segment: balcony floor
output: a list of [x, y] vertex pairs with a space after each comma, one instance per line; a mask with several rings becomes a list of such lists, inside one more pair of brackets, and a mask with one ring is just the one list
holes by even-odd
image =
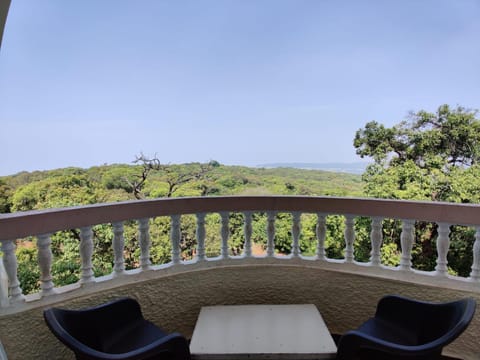
[[[341, 336], [341, 334], [331, 334], [333, 339], [334, 339], [335, 343], [338, 344], [338, 342]], [[463, 359], [452, 357], [446, 356], [442, 356], [441, 359], [444, 360], [461, 360]]]

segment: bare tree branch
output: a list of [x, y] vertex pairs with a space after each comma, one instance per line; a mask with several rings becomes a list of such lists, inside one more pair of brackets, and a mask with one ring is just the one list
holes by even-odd
[[[142, 166], [140, 174], [133, 180], [125, 178], [126, 182], [131, 189], [136, 199], [146, 199], [143, 191], [146, 181], [152, 172], [161, 172], [163, 180], [167, 183], [168, 187], [166, 197], [172, 197], [175, 192], [183, 185], [194, 180], [201, 180], [206, 179], [207, 174], [216, 166], [218, 166], [217, 162], [211, 161], [207, 163], [194, 163], [186, 165], [162, 165], [156, 155], [154, 157], [150, 158], [141, 153], [140, 155], [136, 155], [133, 163]], [[208, 194], [208, 188], [202, 189], [202, 196]]]

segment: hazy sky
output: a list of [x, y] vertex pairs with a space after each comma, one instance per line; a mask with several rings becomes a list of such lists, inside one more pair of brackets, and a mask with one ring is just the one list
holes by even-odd
[[410, 110], [433, 110], [445, 103], [479, 109], [480, 102], [480, 0], [400, 0], [396, 1], [258, 0], [12, 0], [0, 54], [0, 143], [2, 148], [0, 175], [70, 166], [86, 167], [108, 163], [130, 163], [137, 154], [156, 155], [164, 163], [205, 162], [213, 159], [225, 164], [254, 165], [273, 162], [350, 162], [359, 160], [352, 145], [355, 131], [372, 119], [390, 126], [404, 119]]

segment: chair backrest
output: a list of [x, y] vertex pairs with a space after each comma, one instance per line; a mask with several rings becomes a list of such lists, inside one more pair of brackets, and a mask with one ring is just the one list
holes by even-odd
[[433, 303], [413, 300], [394, 295], [390, 295], [381, 299], [377, 307], [377, 316], [383, 317], [380, 312], [388, 312], [389, 321], [393, 322], [404, 329], [406, 329], [416, 336], [417, 345], [423, 345], [429, 343], [433, 346], [444, 346], [451, 342], [461, 334], [467, 327], [475, 314], [476, 302], [473, 298], [467, 298], [445, 303]]
[[432, 342], [440, 344], [444, 346], [450, 343], [454, 340], [466, 329], [473, 318], [475, 312], [476, 304], [475, 300], [471, 298], [467, 298], [452, 302], [441, 304], [433, 304], [429, 311], [425, 314], [425, 318], [419, 340], [420, 343], [427, 343]]
[[447, 303], [434, 303], [419, 301], [396, 295], [389, 295], [382, 298], [377, 305], [375, 317], [368, 320], [356, 330], [348, 331], [340, 338], [337, 355], [337, 360], [366, 359], [383, 359], [396, 360], [400, 359], [423, 360], [439, 359], [443, 348], [457, 338], [467, 327], [473, 318], [476, 306], [475, 299], [468, 298]]
[[117, 300], [94, 307], [80, 310], [71, 310], [55, 308], [51, 308], [44, 311], [44, 317], [47, 324], [56, 337], [73, 350], [84, 350], [85, 347], [93, 349], [98, 351], [102, 351], [103, 338], [109, 334], [122, 327], [143, 319], [139, 305], [134, 299], [126, 298]]

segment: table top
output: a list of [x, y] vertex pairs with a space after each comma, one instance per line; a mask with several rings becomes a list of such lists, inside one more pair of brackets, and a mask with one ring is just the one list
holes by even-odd
[[199, 360], [218, 359], [240, 359], [244, 358], [255, 359], [335, 359], [337, 348], [316, 306], [312, 304], [302, 304], [300, 305], [247, 305], [213, 306], [202, 307], [194, 330], [190, 345], [191, 357]]

